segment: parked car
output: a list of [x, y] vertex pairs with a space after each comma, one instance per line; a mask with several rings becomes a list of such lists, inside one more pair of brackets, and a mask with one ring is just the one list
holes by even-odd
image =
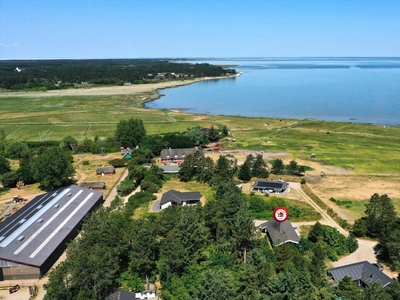
[[380, 271], [382, 272], [384, 269], [383, 265], [379, 263], [374, 263], [373, 265], [377, 267], [379, 270]]

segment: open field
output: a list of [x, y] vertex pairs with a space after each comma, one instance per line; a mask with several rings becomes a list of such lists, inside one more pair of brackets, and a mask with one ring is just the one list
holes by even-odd
[[[177, 109], [169, 110], [152, 110], [143, 108], [143, 103], [159, 97], [156, 90], [171, 86], [171, 82], [163, 85], [135, 85], [123, 87], [110, 87], [91, 89], [66, 90], [45, 92], [0, 93], [0, 127], [7, 135], [7, 140], [28, 140], [33, 141], [60, 140], [69, 134], [80, 140], [97, 136], [104, 138], [113, 135], [117, 124], [120, 120], [135, 117], [143, 119], [148, 134], [185, 131], [189, 127], [200, 126], [205, 127], [225, 125], [230, 129], [231, 136], [220, 142], [221, 153], [226, 154], [230, 151], [242, 162], [248, 153], [233, 150], [246, 150], [263, 151], [267, 161], [272, 161], [274, 153], [286, 163], [295, 159], [299, 164], [310, 166], [314, 170], [307, 171], [306, 179], [313, 192], [342, 217], [350, 221], [363, 215], [364, 208], [363, 204], [375, 192], [381, 194], [386, 193], [394, 200], [397, 211], [400, 212], [400, 148], [400, 128], [357, 124], [340, 122], [327, 122], [308, 119], [302, 120], [253, 118], [216, 115], [200, 115], [188, 114]], [[328, 200], [332, 197], [338, 200], [354, 201], [350, 204], [340, 205]], [[319, 175], [322, 170], [328, 175], [323, 178]], [[316, 159], [309, 158], [312, 153], [316, 153]], [[212, 154], [215, 160], [220, 154]]]

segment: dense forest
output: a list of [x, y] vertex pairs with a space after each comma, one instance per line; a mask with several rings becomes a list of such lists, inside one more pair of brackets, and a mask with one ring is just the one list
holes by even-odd
[[137, 84], [155, 82], [163, 80], [181, 80], [187, 78], [191, 78], [224, 76], [228, 73], [235, 73], [235, 69], [225, 69], [220, 66], [212, 65], [205, 63], [179, 63], [175, 61], [155, 59], [116, 59], [112, 60], [9, 60], [0, 62], [0, 88], [15, 90], [47, 90], [69, 88], [84, 84], [109, 85]]

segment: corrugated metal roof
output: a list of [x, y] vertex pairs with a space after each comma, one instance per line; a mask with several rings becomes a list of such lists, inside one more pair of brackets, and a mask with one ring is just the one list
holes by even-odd
[[[103, 196], [100, 192], [72, 185], [36, 197], [11, 216], [4, 222], [0, 224], [0, 236], [5, 238], [0, 243], [0, 259], [17, 263], [40, 267], [66, 238], [70, 233], [81, 221], [88, 212], [95, 206], [101, 203]], [[27, 220], [22, 223], [19, 221], [23, 219]], [[36, 222], [42, 218], [43, 222]], [[23, 235], [24, 239], [18, 240]]]

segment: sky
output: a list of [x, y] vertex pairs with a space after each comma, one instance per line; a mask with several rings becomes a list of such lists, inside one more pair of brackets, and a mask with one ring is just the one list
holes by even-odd
[[400, 0], [316, 0], [312, 1], [304, 0], [132, 0], [0, 0], [0, 59], [59, 58], [199, 58], [254, 57], [400, 57]]

